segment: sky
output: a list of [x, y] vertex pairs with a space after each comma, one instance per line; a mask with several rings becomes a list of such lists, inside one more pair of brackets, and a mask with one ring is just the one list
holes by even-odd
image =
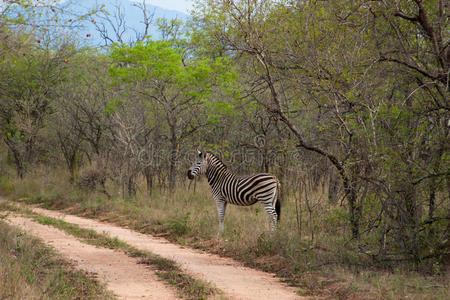
[[[167, 9], [175, 10], [180, 11], [185, 13], [189, 13], [190, 9], [194, 8], [193, 7], [193, 0], [146, 0], [147, 3]], [[132, 1], [139, 2], [140, 2], [140, 0], [134, 0]]]

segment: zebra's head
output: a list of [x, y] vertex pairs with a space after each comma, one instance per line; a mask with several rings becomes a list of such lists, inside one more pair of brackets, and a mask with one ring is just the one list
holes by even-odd
[[205, 173], [207, 168], [207, 152], [198, 150], [197, 151], [196, 159], [192, 166], [188, 170], [187, 175], [190, 180], [192, 180], [197, 176], [199, 176]]

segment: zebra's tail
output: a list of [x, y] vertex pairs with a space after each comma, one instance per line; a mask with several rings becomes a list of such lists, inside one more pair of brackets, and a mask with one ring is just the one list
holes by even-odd
[[275, 210], [277, 214], [277, 218], [278, 222], [280, 220], [281, 208], [281, 187], [280, 183], [277, 178], [277, 197], [275, 205]]

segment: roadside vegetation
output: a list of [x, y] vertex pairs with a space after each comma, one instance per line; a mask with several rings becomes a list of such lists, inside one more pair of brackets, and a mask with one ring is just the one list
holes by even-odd
[[[345, 212], [330, 205], [326, 215], [309, 214], [308, 210], [302, 212], [304, 236], [299, 237], [296, 217], [295, 200], [287, 196], [283, 201], [283, 215], [278, 233], [272, 235], [269, 231], [267, 217], [262, 207], [231, 207], [227, 214], [223, 240], [217, 239], [217, 214], [215, 204], [210, 195], [209, 187], [206, 182], [198, 182], [195, 191], [187, 186], [174, 192], [155, 191], [151, 199], [141, 193], [132, 199], [124, 199], [112, 196], [110, 200], [102, 192], [88, 193], [70, 185], [63, 186], [64, 178], [57, 174], [43, 178], [37, 170], [34, 175], [21, 180], [3, 178], [0, 187], [6, 197], [23, 204], [38, 204], [49, 209], [62, 209], [66, 212], [130, 227], [140, 232], [163, 236], [171, 241], [236, 259], [249, 266], [275, 273], [289, 284], [297, 286], [299, 294], [346, 299], [353, 297], [360, 299], [396, 299], [400, 298], [419, 299], [446, 299], [449, 295], [449, 280], [444, 265], [435, 264], [428, 269], [417, 270], [414, 264], [402, 263], [393, 268], [391, 262], [375, 262], [366, 254], [354, 255], [356, 244], [337, 233], [345, 227]], [[156, 266], [159, 275], [179, 288], [188, 290], [184, 297], [213, 292], [204, 283], [197, 289], [195, 280], [183, 277], [172, 271], [171, 262], [154, 262], [159, 259], [132, 248], [118, 240], [51, 218], [34, 215], [36, 221], [54, 226], [95, 245], [121, 250], [133, 256], [138, 256]], [[43, 187], [42, 180], [49, 181], [48, 187]], [[320, 199], [325, 197], [318, 194], [318, 205], [322, 205]]]
[[[0, 172], [2, 193], [14, 200], [40, 204], [122, 224], [185, 244], [236, 258], [252, 266], [274, 272], [299, 288], [304, 295], [389, 298], [406, 297], [447, 298], [450, 267], [450, 113], [448, 7], [443, 0], [366, 1], [198, 0], [192, 18], [185, 23], [178, 20], [153, 20], [144, 3], [136, 6], [142, 11], [143, 32], [128, 28], [118, 5], [107, 14], [100, 5], [80, 14], [76, 1], [66, 1], [63, 8], [50, 0], [37, 2], [20, 0], [0, 6]], [[216, 240], [217, 212], [205, 181], [186, 183], [186, 170], [192, 165], [198, 147], [216, 153], [237, 175], [270, 171], [281, 180], [283, 201], [280, 231], [269, 235], [262, 207], [228, 207], [224, 240]], [[82, 37], [76, 34], [85, 21], [95, 25], [99, 30]], [[100, 34], [106, 42], [100, 49], [85, 42], [91, 35]], [[132, 32], [135, 39], [124, 41], [123, 32]], [[159, 30], [161, 39], [152, 39], [150, 30]]]
[[84, 272], [76, 270], [66, 261], [52, 249], [39, 240], [28, 235], [0, 220], [0, 299], [114, 299], [113, 295], [106, 291], [105, 287], [90, 275]]

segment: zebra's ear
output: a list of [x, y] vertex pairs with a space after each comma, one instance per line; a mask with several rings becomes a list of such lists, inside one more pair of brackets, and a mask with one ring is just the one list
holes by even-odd
[[201, 157], [202, 157], [202, 153], [198, 148], [197, 150], [198, 156]]

